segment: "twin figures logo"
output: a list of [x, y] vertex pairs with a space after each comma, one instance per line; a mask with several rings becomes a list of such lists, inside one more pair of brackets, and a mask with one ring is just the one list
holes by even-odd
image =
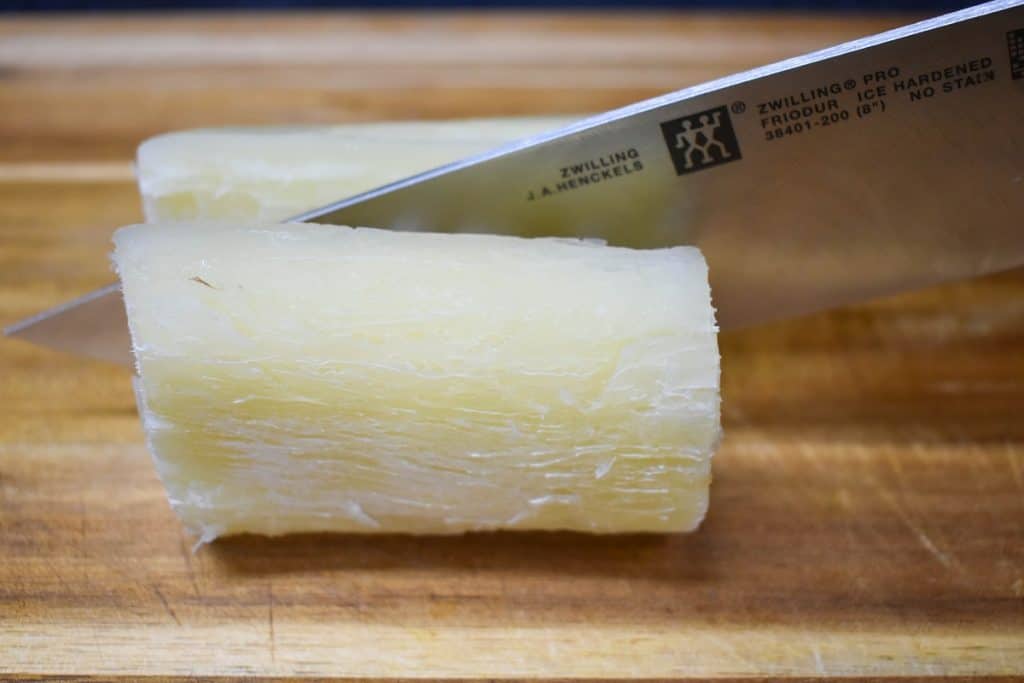
[[678, 175], [683, 175], [741, 159], [741, 153], [728, 110], [724, 105], [661, 123], [661, 127], [669, 152]]

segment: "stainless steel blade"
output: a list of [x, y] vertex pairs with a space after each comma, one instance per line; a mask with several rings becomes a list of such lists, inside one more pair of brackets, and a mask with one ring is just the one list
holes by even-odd
[[1001, 0], [650, 100], [580, 122], [572, 127], [402, 181], [300, 216], [301, 220], [405, 229], [596, 237], [629, 247], [700, 246], [710, 265], [713, 295], [723, 326], [749, 324], [815, 310], [927, 284], [977, 275], [1024, 263], [1024, 182], [1024, 2]]
[[129, 331], [119, 285], [113, 284], [22, 321], [5, 329], [3, 334], [29, 341], [48, 348], [127, 365], [131, 365], [133, 361]]
[[[745, 325], [850, 302], [913, 287], [1000, 270], [1024, 263], [1024, 238], [1017, 224], [1024, 202], [1024, 0], [996, 1], [642, 102], [303, 214], [297, 220], [401, 229], [595, 237], [635, 248], [697, 244], [709, 260], [715, 301], [722, 326]], [[44, 343], [43, 325], [68, 334], [75, 326], [54, 326], [51, 318], [76, 315], [72, 304], [20, 324], [9, 333]], [[124, 329], [110, 330], [111, 343], [124, 343]], [[98, 319], [90, 318], [91, 330], [102, 333]], [[120, 301], [116, 288], [102, 295]]]

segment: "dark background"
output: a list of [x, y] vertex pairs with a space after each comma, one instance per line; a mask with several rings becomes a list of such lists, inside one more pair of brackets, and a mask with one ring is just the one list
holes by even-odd
[[458, 8], [502, 9], [506, 8], [597, 9], [624, 11], [648, 9], [755, 10], [792, 10], [830, 12], [841, 11], [910, 11], [933, 13], [957, 9], [977, 3], [951, 0], [643, 0], [632, 2], [625, 0], [487, 0], [472, 2], [465, 0], [380, 0], [376, 1], [340, 0], [0, 0], [0, 12], [94, 11], [191, 9], [275, 9], [298, 8], [344, 8], [413, 9]]

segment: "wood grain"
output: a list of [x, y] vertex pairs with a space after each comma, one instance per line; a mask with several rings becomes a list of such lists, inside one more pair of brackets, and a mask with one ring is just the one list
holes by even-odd
[[[1024, 675], [1024, 272], [1018, 271], [722, 337], [726, 439], [716, 461], [711, 513], [700, 532], [688, 536], [599, 538], [565, 534], [486, 534], [455, 538], [324, 536], [227, 539], [194, 553], [169, 509], [145, 450], [126, 371], [0, 339], [0, 675], [26, 680], [133, 680], [137, 677], [280, 676], [495, 678], [807, 677]], [[110, 280], [107, 254], [111, 229], [141, 217], [129, 172], [134, 146], [147, 135], [187, 126], [597, 110], [883, 28], [897, 20], [784, 19], [675, 16], [334, 15], [7, 19], [0, 23], [0, 321], [6, 323]]]

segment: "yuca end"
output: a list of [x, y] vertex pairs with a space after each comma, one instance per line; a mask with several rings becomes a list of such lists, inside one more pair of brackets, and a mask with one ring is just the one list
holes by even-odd
[[174, 132], [148, 139], [138, 148], [136, 170], [146, 221], [190, 220], [281, 221], [338, 200], [488, 150], [514, 140], [568, 125], [576, 118], [558, 117], [513, 117], [450, 121], [390, 122], [318, 126], [216, 128]]
[[301, 224], [234, 226], [198, 224], [137, 225], [117, 231], [114, 259], [122, 282], [139, 371], [138, 397], [150, 449], [177, 515], [203, 540], [240, 532], [268, 534], [311, 531], [451, 533], [477, 529], [566, 529], [597, 532], [681, 532], [696, 527], [707, 509], [711, 456], [719, 437], [719, 357], [705, 261], [694, 247], [639, 251], [569, 240], [410, 233]]

